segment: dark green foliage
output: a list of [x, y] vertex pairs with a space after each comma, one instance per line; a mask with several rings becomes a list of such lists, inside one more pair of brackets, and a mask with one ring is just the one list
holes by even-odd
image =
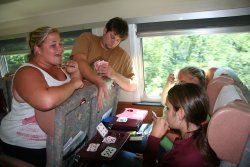
[[199, 67], [205, 70], [210, 67], [218, 66], [223, 67], [230, 67], [237, 73], [239, 77], [248, 88], [250, 88], [250, 73], [249, 75], [250, 67], [250, 33], [242, 33], [240, 34], [229, 34], [203, 35], [181, 36], [149, 37], [142, 39], [143, 43], [144, 74], [145, 90], [147, 95], [160, 96], [163, 87], [166, 81], [168, 74], [186, 66], [190, 66], [191, 65]]

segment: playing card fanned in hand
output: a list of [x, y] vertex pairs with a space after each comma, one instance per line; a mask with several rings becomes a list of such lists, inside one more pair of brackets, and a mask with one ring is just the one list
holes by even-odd
[[109, 63], [103, 60], [99, 60], [95, 62], [94, 65], [95, 70], [98, 71], [100, 66], [105, 65], [103, 64], [107, 64]]

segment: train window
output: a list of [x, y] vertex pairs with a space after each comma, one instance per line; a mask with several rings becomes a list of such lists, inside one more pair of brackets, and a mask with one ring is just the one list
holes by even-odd
[[[249, 43], [250, 37], [249, 26], [229, 26], [227, 21], [223, 20], [223, 24], [228, 26], [226, 27], [220, 26], [217, 20], [210, 20], [206, 22], [198, 22], [192, 23], [192, 21], [182, 21], [166, 23], [158, 23], [142, 24], [138, 26], [138, 35], [141, 39], [144, 74], [143, 73], [144, 81], [144, 92], [142, 100], [147, 101], [151, 101], [158, 100], [161, 95], [162, 89], [166, 81], [168, 74], [172, 72], [176, 73], [178, 69], [191, 65], [199, 67], [205, 70], [210, 67], [219, 66], [232, 68], [247, 87], [250, 88], [250, 79], [249, 75], [250, 65], [250, 47]], [[207, 25], [213, 23], [213, 21], [217, 22], [215, 26]], [[249, 25], [249, 21], [245, 22], [246, 18], [243, 18], [243, 22]]]
[[[0, 51], [1, 49], [0, 58], [0, 77], [8, 76], [9, 75], [13, 74], [18, 67], [23, 63], [27, 61], [28, 48], [25, 37], [19, 37], [21, 38], [8, 39], [4, 40], [0, 40]], [[92, 30], [90, 29], [84, 29], [86, 30], [81, 30], [62, 32], [61, 34], [62, 40], [65, 50], [64, 49], [63, 61], [68, 60], [71, 53], [72, 46], [74, 42], [76, 37], [80, 35], [83, 32], [88, 32]]]
[[[17, 69], [24, 63], [27, 62], [27, 53], [22, 53], [24, 54], [18, 54], [4, 55], [0, 55], [0, 60], [1, 68], [0, 66], [1, 76], [7, 76], [12, 75], [15, 71]], [[71, 49], [66, 49], [68, 50], [64, 50], [63, 59], [63, 61], [68, 60], [71, 53]]]

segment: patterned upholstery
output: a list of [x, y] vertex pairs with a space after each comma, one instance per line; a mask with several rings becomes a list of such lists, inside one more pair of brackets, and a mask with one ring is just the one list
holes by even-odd
[[[117, 102], [117, 95], [118, 87], [113, 85], [111, 80], [105, 80], [108, 88], [108, 93], [109, 97], [105, 99], [104, 104], [104, 109], [101, 111], [97, 111], [96, 106], [97, 87], [91, 84], [82, 89], [77, 91], [68, 99], [62, 104], [56, 108], [55, 123], [54, 137], [48, 137], [47, 142], [47, 166], [71, 166], [74, 161], [75, 153], [79, 151], [84, 145], [85, 141], [89, 140], [96, 132], [96, 127], [108, 111], [111, 114], [116, 112]], [[68, 147], [65, 147], [70, 140], [74, 142]], [[79, 138], [75, 138], [76, 135]]]
[[[75, 157], [75, 153], [81, 149], [86, 141], [96, 134], [96, 127], [103, 118], [115, 113], [117, 108], [118, 99], [118, 95], [117, 95], [119, 88], [117, 85], [113, 84], [113, 80], [106, 79], [106, 84], [108, 88], [108, 97], [105, 98], [104, 103], [104, 107], [102, 111], [97, 111], [96, 103], [97, 89], [95, 85], [89, 83], [82, 89], [77, 90], [75, 93], [62, 104], [56, 108], [54, 137], [47, 137], [47, 166], [64, 167], [70, 166], [73, 164]], [[0, 87], [3, 91], [5, 97], [10, 110], [12, 96], [11, 93], [11, 77], [6, 79], [0, 79]], [[12, 157], [10, 157], [5, 160], [11, 162]], [[73, 142], [67, 147], [65, 147], [71, 140]]]

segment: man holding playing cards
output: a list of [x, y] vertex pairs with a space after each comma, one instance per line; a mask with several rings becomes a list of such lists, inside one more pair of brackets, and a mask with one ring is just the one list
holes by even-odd
[[101, 76], [107, 77], [115, 81], [123, 90], [128, 91], [135, 91], [136, 87], [136, 84], [134, 80], [134, 75], [132, 65], [132, 60], [125, 50], [119, 47], [119, 44], [123, 41], [128, 38], [128, 25], [126, 21], [118, 17], [116, 17], [109, 20], [106, 25], [103, 31], [103, 36], [97, 36], [92, 34], [88, 32], [83, 33], [77, 38], [72, 50], [72, 54], [71, 58], [78, 62], [78, 66], [83, 77], [97, 85], [98, 89], [98, 95], [97, 99], [98, 103], [98, 110], [101, 110], [103, 106], [103, 97], [107, 94], [107, 90], [106, 85], [104, 81]]

